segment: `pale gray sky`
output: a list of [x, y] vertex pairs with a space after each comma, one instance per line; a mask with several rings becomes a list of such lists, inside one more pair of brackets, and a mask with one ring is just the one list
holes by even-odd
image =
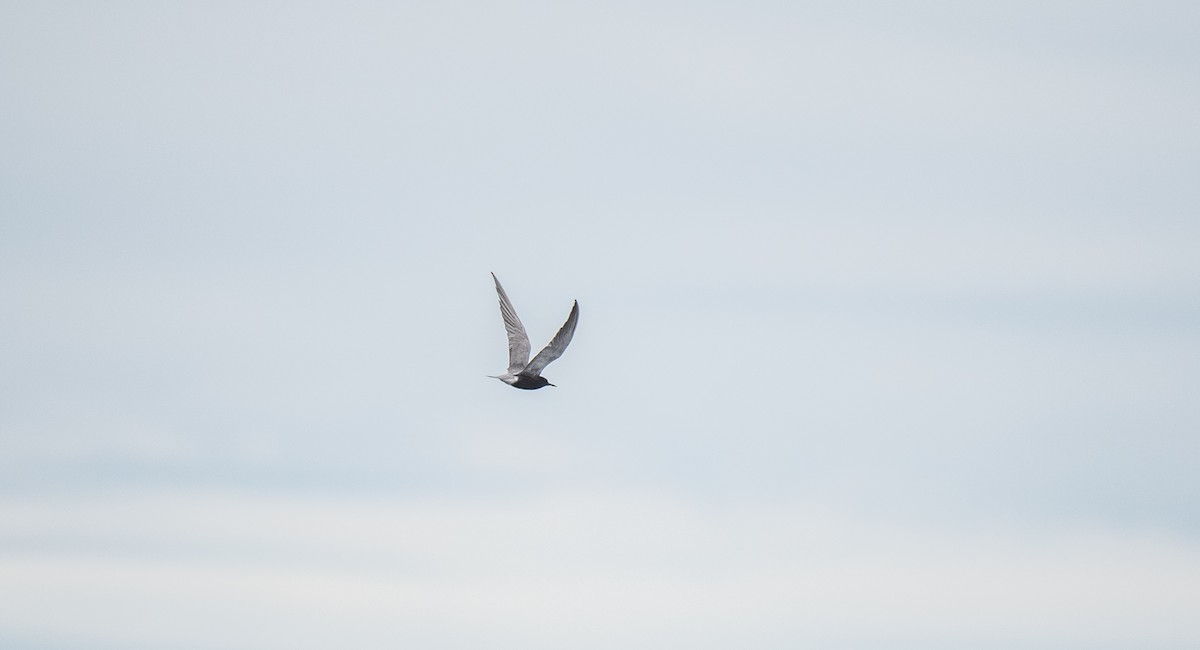
[[[1191, 648], [1200, 645], [1200, 400], [1200, 8], [1188, 2], [358, 3], [0, 3], [0, 624], [0, 646], [43, 650], [307, 648]], [[582, 317], [572, 348], [545, 373], [559, 388], [518, 392], [484, 376], [505, 369], [504, 335], [488, 271], [503, 280], [537, 347], [548, 340], [578, 298]]]

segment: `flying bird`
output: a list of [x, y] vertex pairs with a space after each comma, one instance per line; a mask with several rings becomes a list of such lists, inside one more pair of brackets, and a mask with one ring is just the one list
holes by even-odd
[[547, 365], [561, 356], [572, 339], [579, 316], [579, 308], [576, 300], [566, 321], [551, 341], [530, 361], [530, 343], [524, 328], [503, 288], [493, 272], [492, 274], [508, 339], [509, 363], [507, 372], [501, 375], [488, 377], [496, 378], [513, 387], [526, 390], [535, 390], [551, 384], [540, 374]]

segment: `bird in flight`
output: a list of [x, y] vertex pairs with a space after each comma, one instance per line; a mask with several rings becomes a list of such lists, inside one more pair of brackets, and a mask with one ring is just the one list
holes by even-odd
[[493, 272], [492, 274], [508, 339], [509, 365], [506, 373], [491, 377], [496, 378], [513, 387], [526, 390], [535, 390], [551, 384], [540, 374], [547, 365], [561, 356], [572, 339], [579, 316], [579, 308], [576, 300], [566, 321], [551, 341], [530, 361], [530, 343], [524, 328], [503, 288]]

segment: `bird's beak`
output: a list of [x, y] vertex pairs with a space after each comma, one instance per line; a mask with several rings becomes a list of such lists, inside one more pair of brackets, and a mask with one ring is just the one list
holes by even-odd
[[556, 387], [557, 386], [553, 384], [548, 382], [547, 385], [552, 387]]

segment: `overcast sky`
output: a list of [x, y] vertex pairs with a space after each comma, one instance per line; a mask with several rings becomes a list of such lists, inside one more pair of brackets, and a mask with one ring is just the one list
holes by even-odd
[[[1182, 649], [1200, 646], [1200, 11], [1194, 2], [362, 2], [331, 3], [0, 2], [0, 647], [39, 650], [478, 648]], [[559, 387], [519, 392], [485, 376], [505, 370], [505, 337], [489, 272], [499, 275], [538, 349], [580, 301], [575, 342], [544, 374]]]

